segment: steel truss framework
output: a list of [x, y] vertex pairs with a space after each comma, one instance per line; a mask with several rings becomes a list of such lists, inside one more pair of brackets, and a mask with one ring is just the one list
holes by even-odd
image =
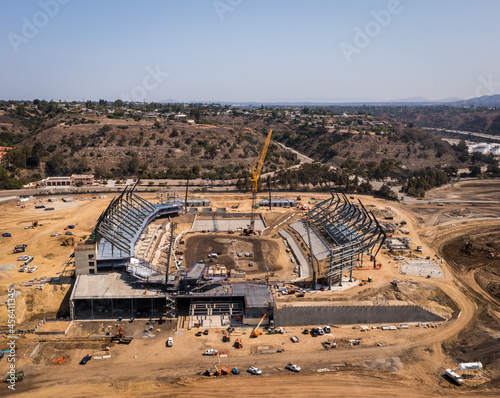
[[377, 254], [387, 237], [373, 214], [365, 208], [361, 202], [355, 203], [351, 202], [345, 194], [332, 193], [332, 198], [326, 200], [317, 204], [305, 215], [304, 220], [307, 226], [315, 228], [328, 243], [330, 247], [330, 254], [324, 275], [330, 278], [340, 275], [340, 285], [342, 281], [343, 271], [350, 271], [350, 276], [352, 281], [352, 271], [362, 259], [362, 253]]
[[137, 184], [130, 188], [126, 188], [118, 197], [113, 199], [106, 210], [102, 213], [97, 222], [94, 232], [97, 243], [103, 238], [110, 242], [112, 246], [117, 248], [128, 256], [132, 256], [137, 235], [146, 221], [156, 211], [155, 206], [146, 200], [133, 193]]

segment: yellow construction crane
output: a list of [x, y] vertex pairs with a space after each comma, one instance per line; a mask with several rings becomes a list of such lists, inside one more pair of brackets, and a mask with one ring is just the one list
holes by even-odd
[[272, 131], [273, 130], [269, 130], [266, 139], [258, 157], [255, 161], [251, 170], [252, 177], [250, 179], [252, 186], [252, 197], [251, 220], [249, 227], [243, 231], [245, 234], [249, 235], [254, 233], [255, 221], [255, 211], [259, 177], [261, 173], [263, 165], [271, 139]]

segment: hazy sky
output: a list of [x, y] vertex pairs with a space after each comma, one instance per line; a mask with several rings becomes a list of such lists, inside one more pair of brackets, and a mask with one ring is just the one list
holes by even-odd
[[370, 1], [342, 0], [149, 0], [136, 1], [114, 0], [0, 0], [0, 99], [92, 100], [116, 98], [152, 101], [174, 99], [182, 101], [273, 101], [277, 100], [392, 99], [422, 96], [435, 100], [448, 97], [466, 98], [500, 93], [500, 0], [374, 0]]

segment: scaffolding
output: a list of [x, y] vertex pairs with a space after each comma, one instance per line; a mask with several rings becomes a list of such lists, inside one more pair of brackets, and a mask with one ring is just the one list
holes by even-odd
[[[343, 273], [347, 271], [350, 272], [350, 278], [352, 282], [352, 270], [358, 267], [362, 260], [363, 253], [376, 255], [382, 246], [386, 236], [379, 223], [371, 212], [366, 210], [361, 201], [354, 203], [349, 200], [345, 194], [332, 193], [332, 197], [315, 205], [304, 217], [304, 222], [312, 231], [317, 231], [320, 238], [324, 239], [320, 244], [326, 244], [329, 248], [329, 254], [327, 258], [327, 264], [323, 273], [329, 280], [330, 286], [332, 278], [339, 277], [341, 286]], [[319, 251], [318, 248], [313, 247], [309, 238], [309, 247], [312, 252]], [[311, 233], [307, 230], [309, 237]]]

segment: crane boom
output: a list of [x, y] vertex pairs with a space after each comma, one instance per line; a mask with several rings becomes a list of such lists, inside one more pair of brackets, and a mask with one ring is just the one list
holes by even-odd
[[257, 182], [262, 170], [263, 165], [267, 152], [270, 143], [272, 132], [270, 129], [269, 131], [264, 144], [260, 152], [259, 157], [255, 161], [251, 170], [252, 176], [251, 180], [253, 184], [253, 191], [257, 193], [258, 186]]
[[249, 235], [254, 233], [255, 219], [255, 210], [258, 187], [258, 180], [262, 170], [263, 165], [271, 139], [272, 131], [273, 130], [269, 130], [266, 139], [258, 157], [254, 162], [253, 166], [251, 170], [252, 177], [249, 179], [252, 183], [252, 200], [251, 217], [251, 221], [248, 229], [245, 229], [245, 234]]
[[258, 324], [252, 332], [251, 336], [253, 337], [257, 337], [262, 333], [259, 331], [258, 330], [263, 321], [266, 317], [269, 311], [266, 311], [266, 312]]

